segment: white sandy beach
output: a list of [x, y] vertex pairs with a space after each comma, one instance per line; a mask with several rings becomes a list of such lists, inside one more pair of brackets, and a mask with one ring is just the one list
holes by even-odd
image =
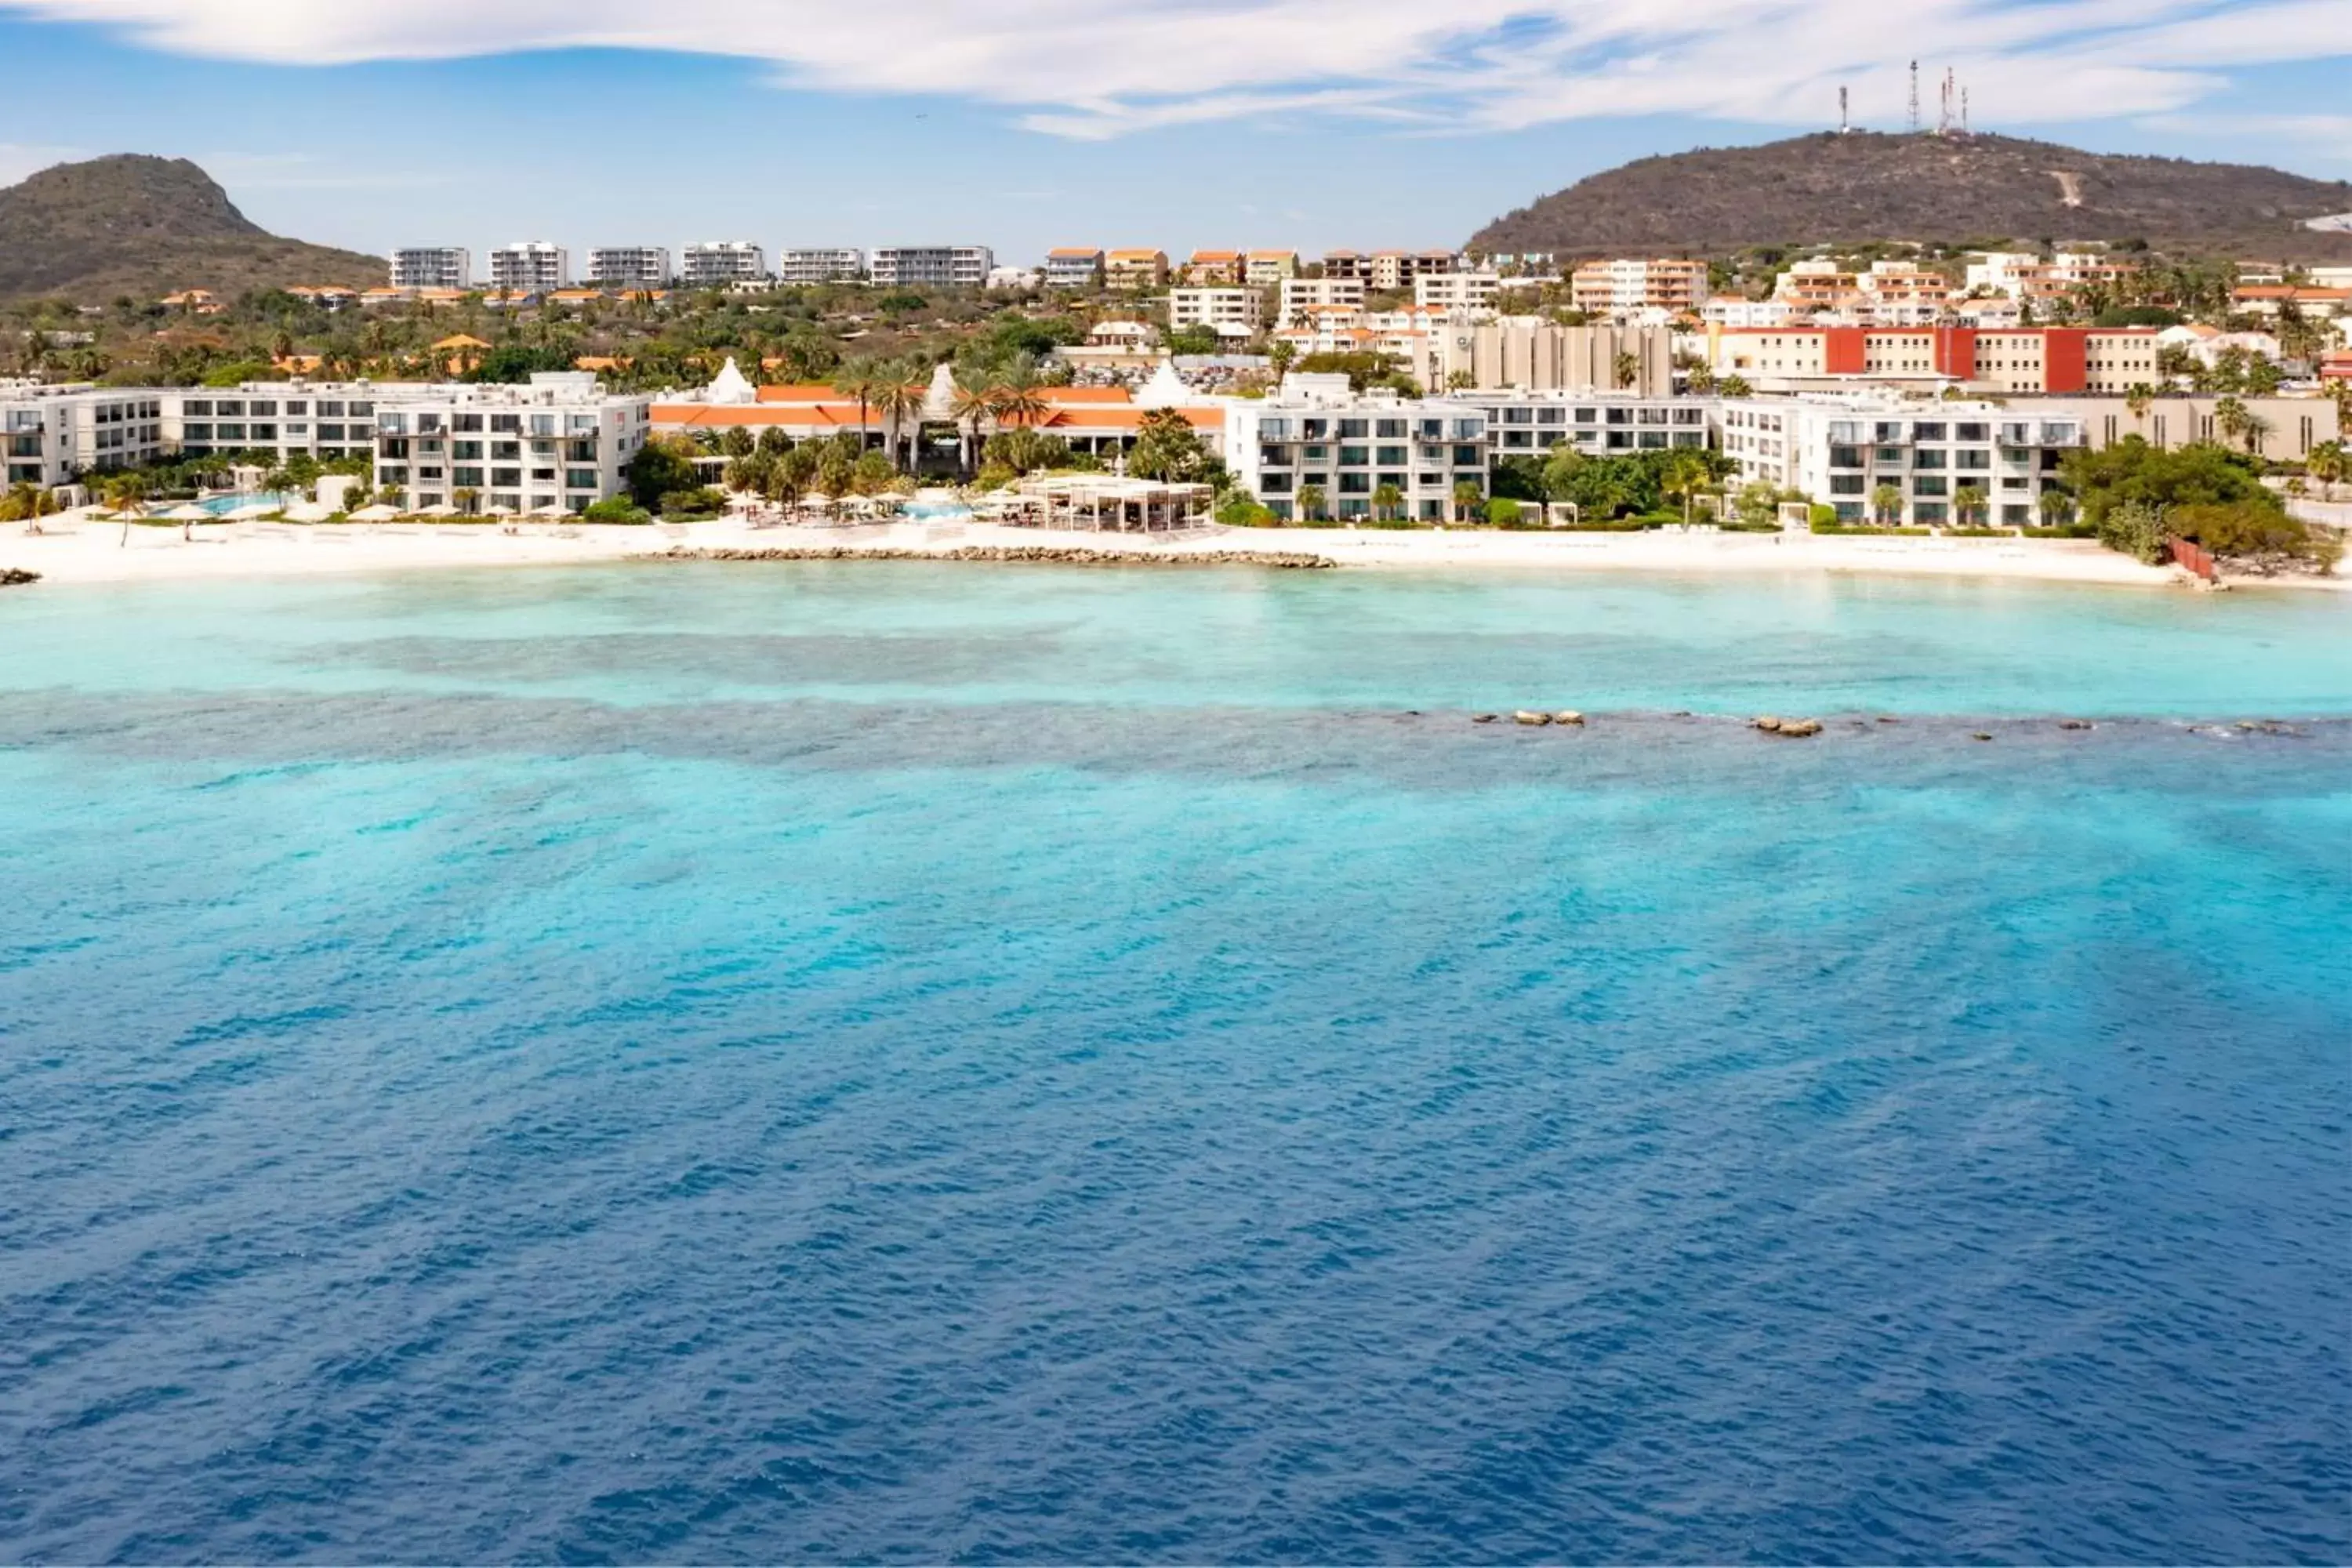
[[[1689, 574], [1843, 573], [2179, 588], [2187, 575], [2175, 568], [2148, 568], [2087, 541], [1931, 539], [1779, 534], [1583, 533], [1216, 529], [1174, 540], [970, 524], [890, 523], [851, 527], [803, 526], [752, 528], [738, 520], [656, 527], [591, 526], [504, 532], [490, 525], [202, 525], [185, 541], [177, 528], [133, 527], [127, 545], [116, 522], [71, 515], [46, 520], [40, 536], [16, 523], [0, 528], [0, 569], [29, 570], [54, 584], [394, 572], [473, 566], [580, 565], [687, 550], [838, 550], [932, 553], [971, 547], [1076, 548], [1159, 555], [1234, 552], [1322, 555], [1343, 566], [1387, 569], [1507, 568], [1523, 570]], [[2342, 590], [2344, 579], [2286, 584]]]

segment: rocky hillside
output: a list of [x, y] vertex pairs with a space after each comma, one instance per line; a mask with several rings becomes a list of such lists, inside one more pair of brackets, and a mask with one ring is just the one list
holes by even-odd
[[2143, 239], [2164, 250], [2290, 260], [2352, 259], [2352, 237], [2305, 227], [2307, 218], [2352, 211], [2352, 183], [2319, 181], [2264, 167], [2094, 153], [2050, 143], [1979, 133], [1970, 138], [1825, 132], [1752, 147], [1701, 150], [1637, 161], [1589, 178], [1489, 224], [1470, 239], [1473, 248], [1499, 252], [1551, 251], [1565, 255], [1723, 254], [1746, 247], [1885, 240], [1950, 242]]
[[0, 193], [0, 296], [58, 295], [97, 303], [125, 294], [145, 301], [191, 286], [208, 289], [226, 299], [254, 288], [296, 284], [381, 285], [386, 272], [382, 258], [271, 236], [241, 215], [221, 186], [193, 162], [126, 154], [51, 167]]

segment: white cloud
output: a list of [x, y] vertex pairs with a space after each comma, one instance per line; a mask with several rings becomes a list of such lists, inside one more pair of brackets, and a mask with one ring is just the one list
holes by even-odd
[[2140, 116], [2178, 110], [2216, 90], [2227, 67], [2352, 56], [2352, 0], [1134, 0], [1111, 7], [1088, 0], [898, 0], [884, 8], [831, 0], [0, 0], [0, 11], [114, 26], [150, 46], [189, 54], [299, 65], [445, 58], [580, 47], [691, 51], [772, 61], [787, 83], [833, 90], [950, 95], [1009, 105], [1031, 130], [1087, 140], [1208, 120], [1343, 114], [1456, 131], [1503, 129], [1607, 115], [1673, 112], [1769, 123], [1823, 124], [1846, 84], [1864, 123], [1899, 123], [1907, 61], [1960, 71], [1979, 124]]

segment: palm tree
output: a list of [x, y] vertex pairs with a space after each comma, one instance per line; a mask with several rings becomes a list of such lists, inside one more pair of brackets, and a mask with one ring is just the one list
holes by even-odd
[[1612, 363], [1614, 384], [1619, 390], [1632, 389], [1638, 383], [1642, 370], [1642, 363], [1639, 355], [1629, 351], [1617, 353]]
[[[928, 384], [919, 378], [914, 365], [886, 365], [874, 394], [875, 407], [885, 422], [886, 445], [894, 466], [898, 464], [901, 431], [910, 419], [919, 423], [928, 391]], [[905, 471], [912, 472], [915, 464], [910, 451]]]
[[1685, 449], [1675, 452], [1663, 466], [1659, 479], [1660, 491], [1669, 498], [1679, 498], [1683, 503], [1685, 527], [1692, 520], [1692, 507], [1695, 495], [1709, 481], [1711, 475], [1706, 462], [1694, 451]]
[[110, 509], [122, 518], [123, 523], [119, 547], [127, 545], [130, 527], [147, 491], [146, 479], [136, 474], [124, 474], [107, 480], [102, 491]]
[[1736, 374], [1720, 378], [1717, 389], [1719, 395], [1727, 398], [1745, 398], [1752, 395], [1752, 385], [1743, 377]]
[[996, 388], [975, 380], [968, 380], [960, 374], [955, 381], [955, 389], [950, 403], [950, 416], [962, 429], [961, 449], [962, 466], [966, 472], [973, 471], [981, 437], [982, 423], [995, 414], [998, 405]]
[[1297, 355], [1297, 346], [1289, 341], [1277, 339], [1269, 345], [1267, 354], [1270, 368], [1277, 383], [1286, 374]]
[[1394, 521], [1404, 499], [1398, 487], [1390, 483], [1382, 483], [1374, 489], [1371, 499], [1376, 519], [1382, 521]]
[[859, 442], [862, 447], [868, 433], [870, 407], [874, 395], [883, 382], [873, 360], [849, 361], [839, 369], [831, 384], [832, 390], [845, 397], [854, 399], [858, 406]]
[[1475, 480], [1463, 479], [1454, 484], [1452, 497], [1456, 521], [1472, 520], [1485, 500], [1484, 491]]
[[2352, 379], [2336, 378], [2327, 382], [2325, 394], [2334, 405], [2337, 417], [2339, 440], [2352, 440]]
[[1954, 510], [1963, 527], [1981, 526], [1987, 501], [1987, 491], [1975, 484], [1961, 484], [1954, 493]]
[[2225, 395], [2215, 404], [2212, 417], [2216, 427], [2228, 441], [2244, 442], [2250, 454], [2254, 449], [2256, 426], [2263, 423], [2235, 395]]
[[1322, 487], [1310, 484], [1301, 488], [1298, 493], [1298, 502], [1302, 520], [1309, 521], [1321, 521], [1327, 502], [1326, 492]]
[[2066, 490], [2053, 488], [2043, 491], [2037, 499], [2036, 504], [2044, 528], [2064, 528], [2071, 522], [2074, 514], [2074, 498]]
[[2308, 476], [2328, 489], [2326, 493], [2332, 494], [2333, 486], [2352, 475], [2352, 453], [2342, 440], [2316, 444], [2306, 457], [2305, 466]]
[[2135, 422], [2136, 426], [2143, 425], [2154, 396], [2154, 389], [2144, 383], [2136, 383], [2126, 389], [2125, 396], [2126, 405]]
[[1874, 489], [1871, 495], [1872, 510], [1881, 526], [1893, 526], [1900, 520], [1903, 509], [1903, 495], [1899, 488], [1891, 483], [1882, 482]]

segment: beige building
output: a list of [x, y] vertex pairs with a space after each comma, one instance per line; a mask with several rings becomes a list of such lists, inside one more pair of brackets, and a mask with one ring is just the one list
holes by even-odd
[[1538, 318], [1511, 317], [1485, 321], [1456, 321], [1425, 335], [1412, 374], [1432, 391], [1465, 384], [1481, 390], [1517, 388], [1530, 391], [1610, 390], [1652, 397], [1666, 397], [1674, 393], [1674, 334], [1664, 327], [1564, 326]]
[[1738, 375], [1761, 390], [1795, 390], [1853, 379], [1916, 380], [2020, 394], [2123, 394], [2134, 385], [2156, 384], [2158, 342], [2153, 329], [1881, 327], [1856, 325], [1708, 329], [1706, 362], [1717, 376]]
[[1286, 279], [1297, 277], [1299, 271], [1299, 259], [1296, 251], [1262, 249], [1249, 251], [1244, 259], [1244, 282], [1251, 287], [1265, 288], [1277, 287]]
[[1571, 303], [1576, 310], [1593, 315], [1618, 316], [1653, 308], [1669, 312], [1697, 311], [1708, 296], [1707, 266], [1701, 260], [1658, 258], [1597, 261], [1579, 266], [1570, 277]]
[[1166, 287], [1170, 278], [1170, 263], [1166, 253], [1160, 249], [1110, 249], [1104, 258], [1104, 278], [1107, 288], [1122, 291], [1140, 291]]
[[1368, 289], [1361, 279], [1354, 277], [1326, 277], [1318, 278], [1293, 278], [1283, 279], [1279, 286], [1280, 320], [1286, 323], [1310, 308], [1339, 307], [1360, 309], [1364, 304]]
[[1238, 286], [1244, 282], [1244, 258], [1242, 253], [1234, 250], [1196, 249], [1188, 259], [1183, 269], [1184, 280], [1189, 284], [1201, 287]]

